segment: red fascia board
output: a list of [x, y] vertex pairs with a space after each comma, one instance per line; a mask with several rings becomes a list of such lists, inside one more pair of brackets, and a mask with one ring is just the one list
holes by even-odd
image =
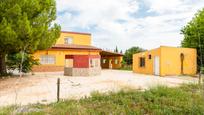
[[65, 55], [65, 59], [73, 59], [75, 57], [72, 55]]
[[50, 48], [49, 50], [62, 49], [71, 49], [76, 50], [74, 49], [83, 50], [92, 50], [103, 51], [100, 49], [88, 48], [69, 48], [57, 47], [52, 47], [54, 48]]
[[63, 31], [60, 32], [64, 33], [75, 34], [88, 35], [92, 36], [91, 35], [91, 33], [87, 33], [77, 32]]

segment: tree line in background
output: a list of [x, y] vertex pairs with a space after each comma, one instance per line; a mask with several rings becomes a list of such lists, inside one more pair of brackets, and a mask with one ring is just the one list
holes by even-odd
[[[139, 53], [145, 51], [145, 49], [138, 47], [132, 47], [128, 49], [127, 49], [124, 54], [123, 59], [122, 66], [125, 68], [129, 67], [127, 68], [131, 69], [132, 68], [131, 65], [132, 67], [133, 59], [133, 54]], [[114, 51], [114, 52], [119, 53], [118, 50], [119, 52], [117, 45]], [[123, 54], [122, 50], [121, 49], [120, 53]]]
[[31, 66], [37, 64], [36, 60], [33, 59], [32, 54], [34, 51], [48, 48], [52, 46], [56, 41], [60, 34], [61, 27], [53, 22], [56, 18], [56, 0], [2, 0], [0, 3], [0, 44], [1, 42], [0, 49], [0, 75], [4, 75], [7, 74], [7, 67], [10, 69], [14, 68], [18, 68], [20, 72], [25, 72], [31, 68]]

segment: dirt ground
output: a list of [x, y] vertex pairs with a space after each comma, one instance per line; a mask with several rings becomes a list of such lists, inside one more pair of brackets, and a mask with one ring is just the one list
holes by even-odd
[[137, 89], [144, 90], [157, 85], [177, 86], [183, 83], [198, 82], [198, 79], [196, 78], [185, 76], [171, 76], [161, 77], [148, 75], [136, 74], [130, 71], [110, 70], [102, 70], [102, 74], [98, 76], [84, 77], [71, 77], [63, 76], [63, 72], [51, 73], [38, 73], [34, 75], [26, 76], [21, 78], [15, 77], [16, 78], [0, 79], [0, 106], [5, 106], [14, 104], [23, 105], [38, 103], [45, 103], [43, 104], [54, 102], [56, 101], [57, 89], [57, 78], [60, 78], [61, 83], [60, 84], [60, 99], [77, 99], [81, 98], [85, 96], [89, 96], [92, 92], [96, 91], [103, 92], [112, 91], [116, 91], [127, 88], [132, 88]]

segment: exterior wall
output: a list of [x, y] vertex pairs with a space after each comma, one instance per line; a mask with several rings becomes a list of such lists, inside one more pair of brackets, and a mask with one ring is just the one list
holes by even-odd
[[68, 59], [73, 59], [73, 68], [87, 68], [91, 67], [90, 64], [90, 59], [98, 59], [98, 65], [100, 68], [100, 55], [66, 55], [65, 58]]
[[[55, 64], [46, 64], [40, 65], [36, 67], [33, 68], [34, 73], [35, 72], [38, 72], [39, 70], [43, 72], [44, 71], [48, 71], [51, 69], [45, 69], [51, 67], [53, 68], [58, 67], [64, 68], [65, 62], [65, 55], [96, 55], [100, 56], [100, 55], [99, 51], [95, 51], [81, 50], [46, 50], [48, 51], [44, 50], [43, 51], [39, 51], [35, 52], [33, 56], [34, 56], [35, 59], [40, 59], [40, 56], [43, 55], [51, 55], [55, 56]], [[62, 71], [63, 71], [63, 69], [59, 69]]]
[[[138, 53], [133, 55], [133, 72], [137, 73], [146, 74], [154, 74], [154, 67], [153, 69], [154, 62], [154, 58], [155, 56], [159, 56], [160, 58], [161, 52], [160, 48], [158, 48], [156, 49], [144, 52]], [[140, 57], [145, 57], [145, 67], [140, 67], [139, 65], [139, 61]], [[148, 55], [151, 55], [151, 59], [147, 58], [150, 56]], [[161, 62], [161, 60], [159, 61]], [[161, 65], [161, 63], [159, 64]]]
[[[187, 48], [181, 48], [171, 47], [161, 46], [161, 47], [156, 49], [140, 53], [136, 54], [133, 55], [133, 72], [137, 73], [148, 74], [154, 74], [154, 56], [159, 56], [160, 58], [160, 76], [175, 75], [181, 75], [181, 61], [180, 54], [183, 53], [184, 55], [183, 69], [183, 73], [186, 75], [195, 75], [197, 70], [197, 54], [195, 49]], [[145, 57], [145, 67], [139, 67], [139, 58], [141, 57]], [[152, 59], [148, 59], [148, 55], [151, 54]]]
[[[72, 56], [66, 56], [66, 59], [73, 59], [73, 67], [65, 67], [64, 70], [64, 75], [69, 76], [88, 76], [97, 75], [101, 73], [100, 58], [100, 56], [98, 55], [74, 55]], [[96, 59], [94, 60], [98, 62], [96, 67], [95, 64], [97, 63], [93, 62], [94, 66], [89, 65], [91, 64], [90, 61], [92, 59]]]
[[53, 65], [49, 66], [50, 65], [41, 65], [37, 66], [34, 66], [32, 69], [33, 72], [54, 72], [63, 71], [64, 70], [64, 66], [57, 66]]
[[101, 68], [99, 67], [95, 68], [64, 68], [65, 76], [93, 76], [101, 74]]
[[[40, 59], [40, 56], [43, 55], [51, 55], [55, 56], [56, 60], [55, 59], [55, 64], [53, 65], [57, 66], [64, 66], [65, 62], [65, 55], [100, 55], [99, 52], [100, 51], [94, 51], [82, 50], [84, 51], [80, 50], [52, 50], [46, 51], [42, 50], [44, 51], [38, 51], [35, 53], [34, 53], [33, 57], [34, 55], [35, 59]], [[52, 66], [52, 65], [48, 64], [51, 66]]]
[[[112, 69], [116, 69], [121, 68], [122, 64], [121, 65], [122, 61], [122, 56], [111, 56], [113, 57], [109, 56], [111, 57], [107, 56], [106, 57], [102, 57], [101, 60], [101, 67], [104, 68], [108, 68], [106, 69], [110, 68], [111, 64], [112, 65]], [[118, 64], [115, 64], [115, 59], [119, 60], [118, 61]], [[106, 59], [107, 60], [106, 63], [103, 63], [103, 59]]]
[[[33, 54], [35, 55], [33, 55], [35, 59], [40, 59], [40, 57], [46, 55], [50, 55], [55, 57], [55, 63], [53, 64], [44, 64], [37, 66], [36, 65], [33, 69], [34, 72], [47, 72], [64, 71], [66, 75], [77, 76], [87, 76], [100, 74], [101, 70], [100, 63], [100, 51], [98, 50], [72, 49], [50, 49], [48, 50], [38, 51]], [[91, 34], [82, 33], [72, 32], [61, 32], [61, 34], [56, 43], [57, 44], [65, 44], [65, 38], [72, 38], [72, 44], [79, 45], [85, 45], [90, 46], [91, 44]], [[65, 57], [67, 58], [71, 58], [74, 60], [73, 63], [73, 67], [71, 68], [65, 68]], [[98, 67], [91, 67], [90, 65], [90, 61], [88, 60], [95, 58], [93, 59], [97, 58], [98, 60]]]
[[73, 44], [80, 45], [91, 45], [91, 35], [86, 34], [88, 35], [84, 34], [78, 34], [70, 33], [62, 32], [59, 39], [57, 40], [56, 44], [64, 44], [65, 42], [64, 43], [64, 38], [70, 37], [73, 38]]
[[161, 76], [172, 75], [180, 75], [181, 73], [181, 61], [180, 54], [182, 53], [184, 54], [183, 69], [183, 74], [190, 75], [195, 75], [197, 71], [197, 53], [196, 49], [188, 48], [182, 48], [166, 47], [162, 46], [161, 49], [161, 60], [162, 58], [161, 67]]

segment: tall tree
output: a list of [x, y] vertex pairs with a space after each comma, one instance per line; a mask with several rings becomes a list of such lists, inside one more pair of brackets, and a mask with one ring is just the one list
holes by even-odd
[[55, 0], [3, 0], [1, 1], [0, 2], [0, 44], [1, 42], [0, 49], [0, 73], [6, 73], [6, 69], [5, 58], [7, 54], [16, 52], [20, 52], [22, 56], [22, 64], [24, 59], [23, 58], [25, 53], [31, 53], [39, 49], [45, 49], [51, 47], [56, 41], [60, 34], [60, 26], [52, 22], [56, 19], [56, 4]]
[[198, 58], [198, 62], [197, 62], [199, 66], [204, 62], [204, 9], [201, 10], [197, 12], [199, 13], [196, 13], [194, 17], [181, 31], [181, 32], [184, 36], [184, 38], [181, 44], [182, 44], [182, 47], [196, 48], [197, 50]]
[[132, 59], [133, 61], [132, 57], [133, 59], [133, 54], [138, 53], [146, 50], [143, 49], [138, 47], [131, 47], [133, 48], [129, 48], [129, 49], [125, 51], [125, 53], [123, 57], [123, 60], [127, 63], [125, 64], [132, 65]]
[[114, 51], [114, 52], [118, 53], [118, 48], [117, 45]]

